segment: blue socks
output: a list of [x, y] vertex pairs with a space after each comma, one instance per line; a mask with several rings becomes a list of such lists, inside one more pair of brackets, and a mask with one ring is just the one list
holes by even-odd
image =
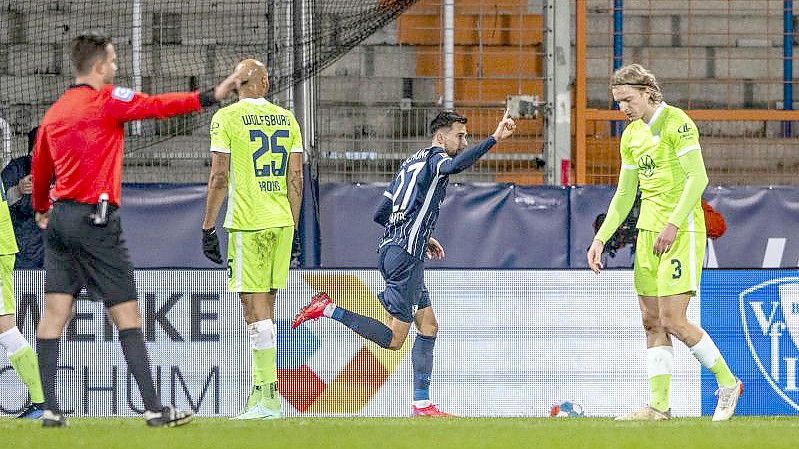
[[343, 324], [359, 335], [377, 344], [383, 348], [388, 348], [393, 337], [393, 333], [389, 327], [379, 321], [372, 318], [355, 313], [338, 306], [332, 313], [331, 318]]
[[417, 334], [412, 351], [413, 380], [414, 386], [414, 401], [426, 400], [430, 400], [430, 388], [434, 349], [436, 337]]

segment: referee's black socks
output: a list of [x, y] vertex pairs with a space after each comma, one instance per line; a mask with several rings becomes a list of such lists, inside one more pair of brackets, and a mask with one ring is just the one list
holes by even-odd
[[60, 412], [60, 408], [56, 396], [56, 376], [59, 353], [60, 338], [52, 339], [41, 339], [37, 338], [37, 349], [38, 361], [46, 409], [56, 412]]
[[140, 328], [131, 328], [119, 331], [119, 338], [129, 371], [133, 376], [139, 388], [146, 410], [153, 411], [159, 411], [163, 408], [155, 389], [144, 339], [143, 334]]

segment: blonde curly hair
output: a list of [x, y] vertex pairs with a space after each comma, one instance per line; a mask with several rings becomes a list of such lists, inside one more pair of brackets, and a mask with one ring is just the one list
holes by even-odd
[[627, 85], [649, 94], [649, 101], [654, 104], [659, 104], [663, 99], [662, 91], [654, 75], [648, 70], [639, 64], [630, 64], [615, 71], [611, 78], [610, 86], [611, 90], [615, 87]]

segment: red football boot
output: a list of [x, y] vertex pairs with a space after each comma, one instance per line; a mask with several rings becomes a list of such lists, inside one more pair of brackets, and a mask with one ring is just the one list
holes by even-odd
[[314, 296], [313, 296], [309, 304], [302, 308], [298, 314], [295, 317], [290, 328], [295, 329], [302, 323], [309, 320], [316, 320], [323, 317], [324, 311], [327, 305], [331, 304], [334, 302], [325, 292], [321, 292]]
[[431, 404], [425, 407], [417, 407], [412, 404], [411, 411], [413, 417], [454, 417], [455, 415], [443, 412], [438, 409], [436, 405], [431, 403]]

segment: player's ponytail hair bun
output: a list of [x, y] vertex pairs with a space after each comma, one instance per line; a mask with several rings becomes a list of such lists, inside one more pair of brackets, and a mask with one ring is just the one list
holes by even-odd
[[619, 86], [628, 85], [650, 93], [650, 101], [655, 104], [660, 103], [663, 99], [663, 95], [660, 87], [654, 75], [644, 67], [638, 64], [631, 64], [617, 69], [611, 78], [611, 88]]

